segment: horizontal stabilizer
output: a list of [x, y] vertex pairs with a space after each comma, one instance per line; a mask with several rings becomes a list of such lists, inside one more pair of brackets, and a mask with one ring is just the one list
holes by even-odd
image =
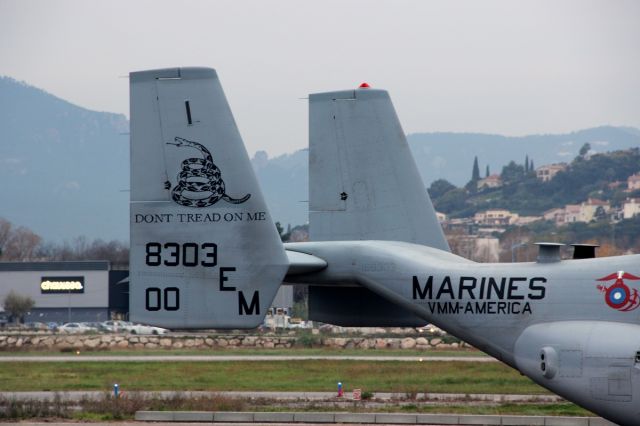
[[320, 271], [328, 266], [327, 262], [315, 256], [309, 254], [287, 250], [286, 253], [289, 263], [289, 268], [287, 274], [287, 276], [311, 273]]

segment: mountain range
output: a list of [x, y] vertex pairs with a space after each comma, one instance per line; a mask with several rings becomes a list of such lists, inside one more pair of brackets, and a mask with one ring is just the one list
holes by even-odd
[[[129, 156], [128, 121], [124, 115], [87, 110], [26, 84], [7, 77], [0, 77], [0, 196], [0, 216], [19, 226], [26, 226], [49, 241], [64, 241], [82, 235], [93, 238], [128, 240]], [[417, 133], [408, 135], [408, 140], [426, 187], [434, 180], [443, 178], [460, 187], [470, 180], [474, 156], [477, 156], [483, 175], [487, 165], [492, 173], [499, 173], [503, 165], [512, 160], [522, 164], [526, 155], [535, 162], [536, 166], [573, 159], [584, 144], [588, 142], [595, 153], [640, 146], [640, 131], [636, 128], [601, 126], [565, 134], [533, 135], [518, 137], [471, 133]], [[264, 151], [257, 151], [251, 160], [273, 217], [284, 226], [302, 224], [307, 221], [308, 197], [308, 150], [304, 149], [272, 158]]]

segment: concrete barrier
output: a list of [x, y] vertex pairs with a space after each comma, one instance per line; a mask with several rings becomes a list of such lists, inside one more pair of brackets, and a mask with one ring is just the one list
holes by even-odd
[[528, 425], [543, 426], [616, 426], [602, 418], [590, 417], [571, 417], [492, 415], [425, 414], [382, 413], [284, 412], [206, 412], [138, 411], [135, 415], [135, 421], [162, 422], [190, 422], [253, 423], [326, 423], [361, 424], [420, 424], [463, 425], [485, 425], [518, 426]]
[[375, 423], [376, 415], [371, 413], [335, 413], [334, 417], [335, 423], [366, 423], [368, 424]]
[[585, 417], [576, 418], [566, 417], [553, 417], [549, 416], [545, 418], [545, 426], [589, 426], [589, 418]]
[[250, 412], [213, 412], [213, 422], [245, 422], [249, 423], [254, 422], [254, 413]]
[[502, 416], [494, 415], [458, 415], [458, 421], [460, 425], [502, 425]]
[[166, 411], [137, 411], [135, 414], [135, 420], [138, 421], [164, 422], [174, 421], [174, 412]]
[[594, 418], [589, 418], [589, 426], [618, 426], [614, 423], [609, 421], [602, 418], [596, 417], [592, 417]]
[[303, 412], [298, 413], [294, 413], [294, 422], [313, 423], [335, 423], [334, 413], [323, 413]]
[[384, 424], [388, 423], [393, 424], [417, 424], [417, 415], [413, 414], [387, 413], [389, 414], [376, 414], [375, 419], [375, 423], [380, 423]]
[[443, 414], [417, 414], [416, 419], [418, 424], [426, 424], [449, 425], [458, 425], [459, 423], [457, 415]]
[[260, 422], [270, 423], [268, 422], [277, 423], [290, 423], [294, 422], [294, 413], [290, 412], [255, 412], [254, 415], [254, 422]]
[[214, 421], [214, 412], [205, 412], [191, 411], [187, 412], [181, 411], [174, 412], [174, 416], [173, 420], [181, 422], [209, 422], [209, 423]]

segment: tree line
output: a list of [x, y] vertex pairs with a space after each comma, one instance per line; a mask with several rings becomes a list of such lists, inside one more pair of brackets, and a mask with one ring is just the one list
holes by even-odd
[[77, 237], [70, 241], [65, 241], [61, 243], [46, 242], [38, 235], [28, 228], [21, 226], [17, 227], [7, 220], [0, 217], [0, 261], [69, 261], [92, 260], [105, 260], [115, 263], [128, 263], [129, 257], [129, 246], [123, 242], [114, 240], [110, 241], [105, 241], [101, 239], [95, 239], [91, 240], [83, 236]]

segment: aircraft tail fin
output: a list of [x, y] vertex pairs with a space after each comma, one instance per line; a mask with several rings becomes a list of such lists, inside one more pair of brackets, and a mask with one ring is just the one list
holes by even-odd
[[173, 68], [130, 73], [131, 125], [131, 188], [130, 211], [131, 250], [130, 259], [130, 320], [173, 328], [251, 328], [260, 324], [280, 285], [288, 267], [285, 251], [270, 216], [246, 151], [216, 72], [206, 68]]
[[310, 237], [312, 241], [355, 240], [393, 240], [421, 244], [449, 251], [449, 247], [437, 218], [430, 199], [418, 171], [394, 108], [387, 91], [368, 88], [352, 90], [313, 94], [309, 96], [310, 112], [309, 124], [310, 140], [309, 170], [310, 178]]

